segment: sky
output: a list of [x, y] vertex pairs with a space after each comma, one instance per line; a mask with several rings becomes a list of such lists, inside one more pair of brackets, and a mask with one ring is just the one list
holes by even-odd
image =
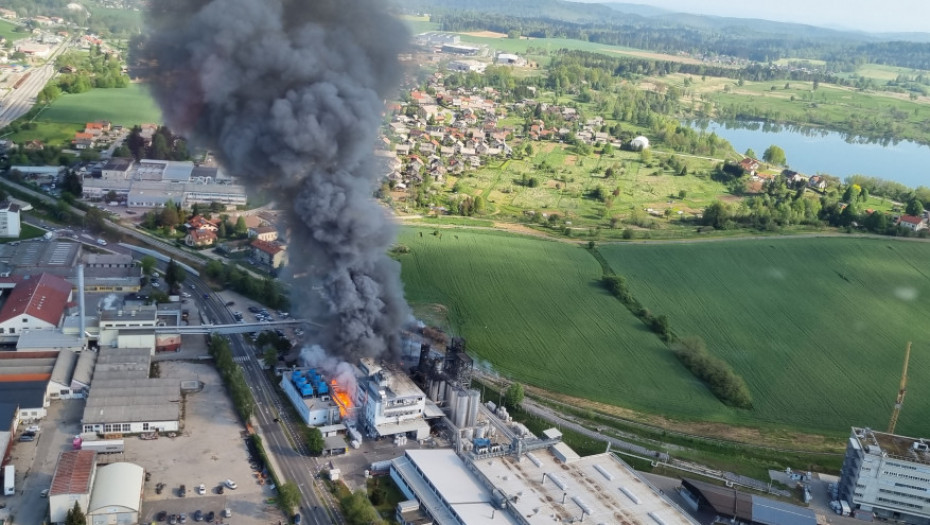
[[[681, 12], [744, 18], [752, 18], [801, 23], [824, 27], [872, 32], [930, 32], [930, 1], [926, 0], [778, 0], [745, 0], [738, 2], [729, 0], [616, 0], [625, 3], [643, 4]], [[576, 0], [586, 2], [606, 3], [611, 0]]]

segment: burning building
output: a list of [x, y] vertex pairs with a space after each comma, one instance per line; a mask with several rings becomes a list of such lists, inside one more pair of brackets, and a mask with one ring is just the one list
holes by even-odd
[[426, 396], [403, 371], [384, 365], [380, 365], [370, 358], [362, 358], [359, 365], [362, 375], [358, 382], [356, 399], [360, 408], [359, 425], [369, 436], [377, 438], [401, 435], [423, 439], [428, 437], [430, 429], [425, 419], [427, 415], [427, 403]]
[[337, 402], [335, 381], [328, 382], [315, 367], [308, 369], [293, 369], [282, 374], [280, 385], [285, 394], [295, 408], [305, 424], [315, 426], [333, 425], [342, 421], [347, 417], [352, 406], [346, 395], [342, 392], [342, 404]]

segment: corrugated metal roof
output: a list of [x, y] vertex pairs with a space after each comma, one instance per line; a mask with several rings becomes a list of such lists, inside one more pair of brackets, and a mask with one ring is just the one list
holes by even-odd
[[109, 507], [120, 508], [134, 512], [139, 512], [141, 507], [141, 496], [143, 484], [144, 469], [140, 466], [125, 461], [98, 467], [87, 514], [93, 514], [105, 508], [110, 513]]
[[72, 376], [77, 364], [78, 357], [78, 353], [68, 350], [64, 350], [59, 353], [59, 356], [51, 373], [51, 381], [67, 387], [70, 385]]
[[55, 472], [51, 484], [50, 495], [81, 494], [90, 494], [96, 452], [91, 450], [74, 450], [62, 452], [59, 457]]

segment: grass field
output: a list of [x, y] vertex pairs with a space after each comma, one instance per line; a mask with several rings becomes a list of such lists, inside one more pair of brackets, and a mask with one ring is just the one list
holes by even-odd
[[659, 245], [611, 245], [600, 249], [615, 271], [627, 277], [634, 295], [650, 310], [668, 315], [677, 335], [701, 335], [711, 351], [731, 364], [750, 386], [756, 408], [738, 418], [743, 423], [792, 427], [801, 430], [844, 433], [851, 424], [885, 428], [897, 390], [906, 342], [914, 343], [909, 375], [909, 392], [897, 429], [907, 435], [926, 435], [930, 428], [924, 416], [930, 409], [930, 326], [925, 298], [930, 297], [930, 274], [924, 264], [930, 254], [930, 244], [879, 239], [812, 238]]
[[0, 20], [0, 36], [12, 42], [26, 37], [31, 34], [27, 32], [18, 32], [13, 30], [19, 27], [19, 26], [5, 20]]
[[68, 123], [81, 124], [96, 120], [108, 120], [115, 124], [127, 126], [144, 123], [157, 123], [161, 121], [161, 113], [143, 85], [131, 84], [127, 88], [115, 89], [96, 89], [80, 94], [66, 94], [55, 100], [49, 108], [41, 112], [35, 120], [39, 122]]
[[403, 228], [398, 242], [410, 248], [409, 254], [400, 255], [406, 295], [418, 312], [444, 310], [454, 333], [466, 337], [469, 350], [480, 362], [491, 362], [496, 371], [519, 380], [588, 398], [661, 414], [673, 414], [679, 417], [731, 418], [733, 413], [715, 400], [675, 359], [656, 337], [598, 284], [602, 272], [596, 260], [582, 248], [568, 244], [487, 231], [440, 229], [435, 236], [432, 228]]

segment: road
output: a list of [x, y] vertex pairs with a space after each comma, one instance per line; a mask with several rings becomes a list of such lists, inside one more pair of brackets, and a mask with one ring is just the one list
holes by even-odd
[[[302, 498], [301, 513], [305, 522], [320, 525], [345, 522], [327, 491], [316, 484], [315, 475], [320, 470], [317, 460], [309, 456], [309, 452], [303, 442], [299, 428], [302, 424], [298, 422], [288, 421], [283, 405], [284, 401], [277, 393], [263, 370], [261, 360], [254, 349], [239, 335], [229, 337], [230, 345], [235, 361], [239, 363], [250, 386], [256, 403], [256, 409], [252, 419], [259, 426], [266, 451], [273, 457], [279, 478], [295, 483], [299, 488]], [[236, 323], [232, 314], [221, 299], [196, 276], [188, 275], [184, 286], [190, 288], [201, 301], [201, 310], [216, 323]]]
[[70, 47], [71, 41], [65, 40], [55, 48], [44, 65], [28, 69], [30, 75], [19, 87], [8, 92], [6, 96], [0, 99], [0, 128], [5, 127], [29, 111], [36, 104], [36, 97], [50, 79], [54, 77], [57, 72], [55, 65], [55, 59], [63, 52]]

